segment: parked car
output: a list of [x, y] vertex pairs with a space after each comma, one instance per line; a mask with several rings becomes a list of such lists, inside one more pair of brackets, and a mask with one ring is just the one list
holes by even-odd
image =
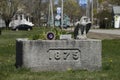
[[12, 29], [17, 31], [20, 30], [25, 30], [29, 31], [32, 30], [32, 26], [27, 25], [23, 24], [20, 24], [22, 25], [18, 25], [16, 28]]
[[64, 24], [63, 23], [63, 28], [66, 29], [71, 26]]
[[32, 30], [32, 28], [34, 25], [30, 20], [29, 16], [26, 15], [22, 13], [19, 13], [15, 15], [14, 16], [9, 25], [9, 29], [10, 28], [13, 30], [17, 30], [15, 31], [22, 30], [29, 30], [27, 31]]

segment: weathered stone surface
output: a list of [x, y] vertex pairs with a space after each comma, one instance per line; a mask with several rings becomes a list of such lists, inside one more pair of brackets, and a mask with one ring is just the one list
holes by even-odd
[[64, 71], [70, 69], [76, 70], [77, 69], [95, 70], [100, 70], [102, 65], [101, 62], [101, 42], [102, 41], [93, 39], [81, 40], [31, 40], [21, 39], [17, 39], [16, 42], [16, 66], [19, 67], [23, 66], [24, 67], [32, 69], [30, 70], [39, 71], [50, 71], [54, 70], [59, 71]]

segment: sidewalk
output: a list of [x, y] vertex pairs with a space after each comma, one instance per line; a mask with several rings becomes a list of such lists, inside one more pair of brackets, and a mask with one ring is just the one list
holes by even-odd
[[120, 35], [120, 29], [91, 29], [90, 32], [99, 33], [109, 34], [116, 35]]

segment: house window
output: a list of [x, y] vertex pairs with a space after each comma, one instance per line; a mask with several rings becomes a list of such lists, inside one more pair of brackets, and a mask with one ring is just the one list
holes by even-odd
[[20, 15], [20, 20], [22, 20], [22, 15]]
[[16, 15], [15, 18], [15, 20], [18, 20], [18, 15]]
[[29, 17], [27, 16], [26, 15], [26, 20], [29, 21]]

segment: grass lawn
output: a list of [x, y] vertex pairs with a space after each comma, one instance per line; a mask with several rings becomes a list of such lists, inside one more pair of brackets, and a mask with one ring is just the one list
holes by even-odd
[[35, 28], [31, 31], [18, 31], [4, 30], [2, 31], [2, 35], [0, 35], [0, 80], [120, 80], [120, 40], [103, 40], [102, 43], [102, 70], [100, 71], [95, 71], [91, 72], [83, 70], [79, 70], [73, 71], [74, 70], [62, 72], [53, 72], [55, 71], [49, 72], [32, 72], [28, 69], [22, 68], [16, 69], [14, 65], [15, 63], [15, 46], [16, 38], [23, 38], [30, 37], [30, 36], [35, 34], [39, 34], [44, 31], [40, 28]]

